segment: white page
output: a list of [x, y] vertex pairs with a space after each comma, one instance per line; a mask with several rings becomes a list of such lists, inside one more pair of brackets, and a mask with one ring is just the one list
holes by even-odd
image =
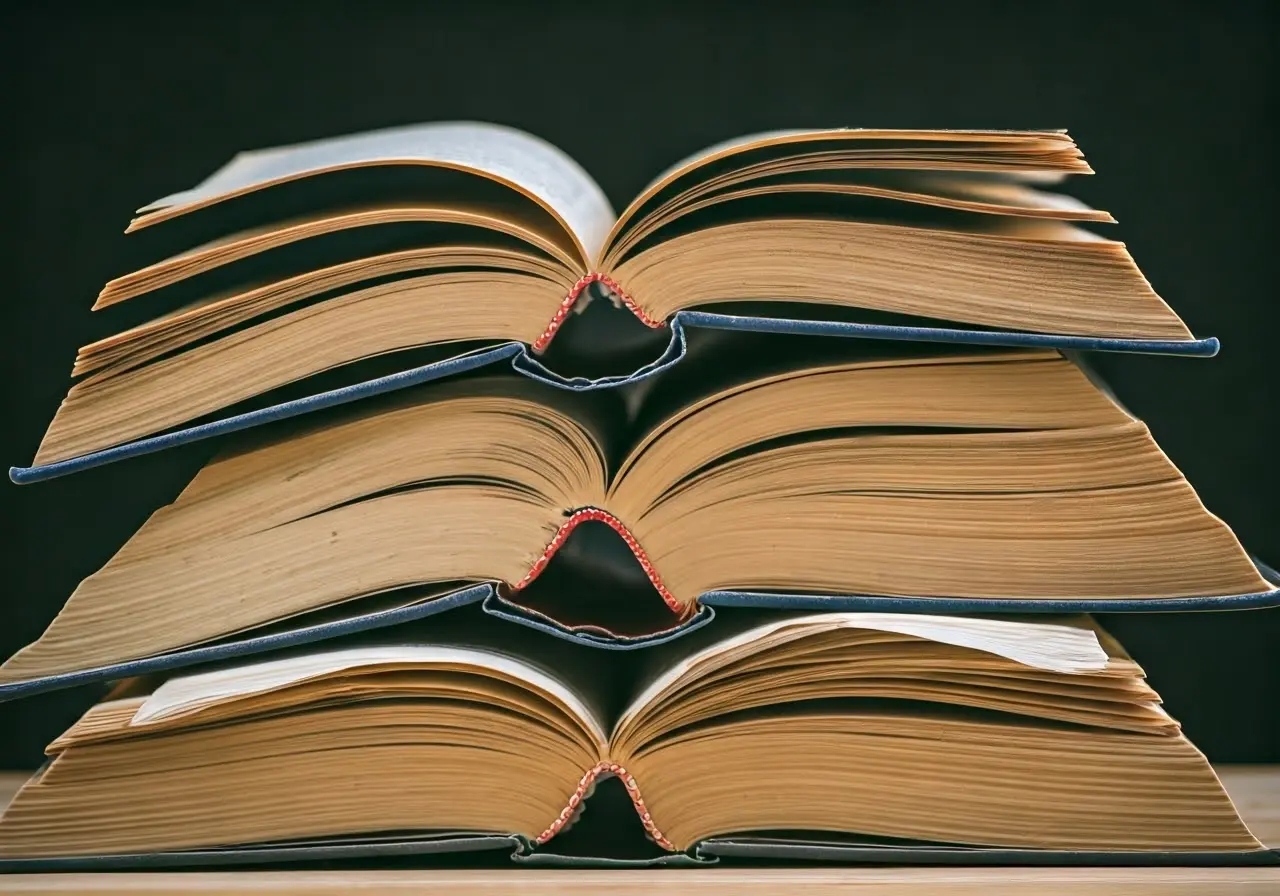
[[138, 710], [130, 722], [130, 726], [143, 726], [180, 713], [282, 688], [309, 680], [370, 666], [394, 664], [416, 666], [426, 669], [448, 666], [466, 666], [497, 672], [528, 684], [531, 690], [540, 691], [558, 700], [583, 722], [601, 744], [607, 740], [602, 724], [583, 699], [567, 685], [542, 669], [515, 657], [479, 647], [421, 644], [369, 646], [324, 650], [171, 678], [155, 690]]
[[537, 199], [562, 220], [586, 252], [586, 261], [596, 258], [616, 217], [602, 189], [580, 165], [552, 144], [517, 129], [482, 122], [439, 122], [387, 129], [293, 145], [241, 153], [195, 188], [169, 195], [138, 210], [142, 213], [200, 202], [325, 170], [381, 162], [415, 162], [475, 170], [515, 185]]
[[692, 669], [705, 663], [714, 665], [716, 656], [778, 634], [785, 641], [843, 628], [865, 629], [901, 634], [986, 652], [1038, 669], [1069, 674], [1102, 670], [1109, 658], [1093, 630], [1069, 625], [953, 616], [889, 613], [836, 612], [770, 619], [686, 656], [655, 677], [624, 712], [615, 730], [644, 708]]

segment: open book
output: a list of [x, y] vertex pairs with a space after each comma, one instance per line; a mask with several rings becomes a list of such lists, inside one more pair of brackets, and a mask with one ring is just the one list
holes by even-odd
[[742, 614], [645, 654], [645, 666], [624, 682], [549, 639], [513, 640], [501, 626], [410, 641], [339, 646], [154, 682], [126, 683], [49, 746], [52, 763], [20, 791], [0, 822], [1, 858], [122, 856], [268, 844], [263, 857], [275, 859], [346, 836], [373, 854], [395, 841], [465, 849], [468, 837], [507, 835], [506, 848], [536, 849], [556, 839], [588, 806], [578, 825], [599, 824], [587, 798], [601, 777], [621, 778], [648, 837], [663, 851], [707, 851], [728, 837], [797, 843], [855, 834], [865, 843], [898, 844], [909, 861], [915, 844], [1086, 852], [1157, 852], [1254, 854], [1261, 851], [1206, 761], [1163, 710], [1136, 663], [1086, 616], [1029, 621], [880, 613], [774, 614]]
[[[32, 480], [134, 453], [122, 446], [168, 431], [152, 449], [222, 431], [174, 429], [236, 409], [234, 428], [442, 375], [454, 368], [433, 364], [409, 377], [380, 376], [363, 388], [277, 407], [283, 386], [369, 358], [431, 345], [453, 344], [458, 352], [499, 344], [545, 348], [595, 284], [647, 326], [658, 329], [681, 313], [700, 326], [1132, 350], [1213, 353], [1216, 341], [1197, 341], [1141, 275], [1124, 246], [1080, 226], [1113, 221], [1109, 215], [1046, 188], [1068, 175], [1091, 172], [1073, 141], [1063, 132], [840, 130], [774, 132], [717, 145], [670, 168], [617, 215], [596, 183], [567, 155], [531, 135], [487, 123], [436, 123], [242, 154], [197, 187], [150, 204], [132, 224], [159, 260], [107, 284], [95, 306], [136, 305], [136, 326], [81, 349], [74, 367], [77, 381], [53, 420], [35, 458], [40, 472], [14, 470], [15, 482]], [[512, 351], [490, 348], [467, 363], [511, 358]], [[971, 329], [937, 328], [938, 320], [961, 322]]]
[[[578, 395], [515, 377], [460, 380], [401, 393], [231, 453], [207, 465], [172, 504], [157, 511], [101, 570], [83, 581], [42, 637], [0, 666], [0, 686], [71, 673], [172, 651], [368, 596], [426, 584], [485, 580], [506, 583], [519, 597], [586, 520], [614, 528], [668, 609], [657, 629], [679, 625], [707, 592], [825, 595], [832, 609], [848, 594], [927, 599], [986, 598], [1021, 609], [1068, 597], [1139, 610], [1146, 599], [1186, 598], [1186, 608], [1230, 605], [1230, 597], [1277, 596], [1225, 524], [1208, 512], [1141, 423], [1129, 416], [1074, 363], [1053, 351], [830, 341], [847, 360], [825, 362], [809, 350], [767, 372], [742, 373], [713, 354], [681, 370], [688, 376], [661, 378], [647, 390]], [[620, 598], [608, 589], [588, 598], [585, 617]]]

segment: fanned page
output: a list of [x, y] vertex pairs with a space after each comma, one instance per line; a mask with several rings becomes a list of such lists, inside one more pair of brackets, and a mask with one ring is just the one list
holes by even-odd
[[359, 166], [416, 164], [454, 168], [503, 182], [538, 201], [560, 220], [579, 247], [584, 265], [598, 254], [616, 217], [602, 189], [574, 160], [552, 145], [526, 132], [486, 122], [441, 122], [398, 127], [344, 137], [241, 153], [196, 187], [167, 196], [142, 207], [131, 229], [144, 227], [228, 198], [297, 179]]
[[[847, 141], [851, 144], [861, 141], [870, 146], [880, 143], [888, 148], [887, 155], [914, 141], [927, 146], [929, 142], [962, 143], [1032, 143], [1040, 150], [1047, 146], [1068, 150], [1053, 160], [1043, 158], [1010, 170], [1008, 174], [1017, 179], [1042, 183], [1053, 183], [1067, 173], [1092, 173], [1065, 131], [969, 130], [919, 130], [856, 128], [829, 128], [825, 129], [782, 129], [730, 138], [695, 152], [675, 163], [656, 177], [631, 201], [618, 218], [607, 239], [611, 243], [658, 196], [681, 181], [710, 181], [708, 170], [722, 162], [724, 168], [752, 169], [748, 166], [732, 163], [735, 157], [756, 153], [769, 153], [763, 160], [753, 160], [760, 167], [783, 160], [801, 161], [815, 154], [814, 145]], [[935, 163], [937, 167], [982, 168], [978, 161], [942, 158]], [[910, 167], [926, 168], [928, 160], [916, 158]]]
[[[1028, 184], [1091, 171], [1065, 132], [848, 130], [765, 134], [757, 140], [735, 141], [694, 158], [657, 180], [621, 215], [603, 259], [612, 284], [647, 321], [661, 320], [680, 308], [745, 301], [826, 303], [995, 326], [1074, 334], [1189, 339], [1189, 332], [1141, 276], [1122, 244], [1099, 238], [1071, 221], [1110, 222], [1111, 216], [1030, 188]], [[998, 259], [1002, 279], [993, 279], [990, 265]], [[938, 267], [918, 263], [931, 256]]]
[[160, 685], [133, 715], [130, 724], [137, 727], [206, 712], [222, 705], [281, 690], [313, 680], [374, 673], [392, 669], [476, 669], [490, 676], [527, 686], [553, 698], [603, 746], [608, 738], [602, 720], [608, 707], [598, 689], [599, 681], [588, 678], [578, 685], [566, 683], [540, 664], [518, 655], [518, 651], [463, 642], [456, 643], [414, 644], [377, 644], [304, 653], [285, 658], [172, 678]]
[[533, 641], [484, 646], [421, 633], [415, 640], [332, 648], [176, 678], [160, 685], [128, 684], [93, 708], [48, 748], [53, 761], [0, 818], [0, 858], [136, 853], [355, 837], [367, 842], [450, 832], [522, 836], [539, 848], [573, 825], [610, 824], [610, 815], [581, 811], [601, 777], [620, 777], [650, 840], [663, 851], [691, 850], [707, 838], [769, 830], [811, 840], [823, 831], [941, 843], [1038, 849], [1252, 852], [1259, 848], [1201, 754], [1183, 737], [1125, 651], [1087, 619], [996, 620], [912, 615], [913, 614], [747, 614], [654, 658], [660, 671], [631, 679], [631, 708], [586, 696], [599, 691], [598, 668], [565, 654], [550, 664], [532, 658]]
[[714, 627], [655, 648], [645, 657], [646, 672], [640, 679], [637, 695], [623, 712], [616, 728], [622, 728], [668, 693], [733, 662], [736, 658], [821, 632], [850, 628], [891, 633], [981, 651], [1033, 668], [1066, 674], [1103, 670], [1109, 659], [1089, 621], [1082, 617], [1070, 624], [1048, 621], [891, 613], [857, 613], [835, 612], [811, 615], [744, 613], [726, 618]]

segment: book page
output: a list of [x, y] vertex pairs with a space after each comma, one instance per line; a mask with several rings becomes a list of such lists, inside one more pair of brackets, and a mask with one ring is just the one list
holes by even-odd
[[581, 166], [561, 150], [531, 134], [500, 125], [476, 122], [442, 122], [392, 128], [282, 147], [243, 152], [194, 188], [163, 197], [138, 210], [140, 214], [183, 206], [203, 205], [278, 183], [328, 171], [375, 164], [414, 163], [472, 171], [510, 185], [543, 205], [563, 223], [584, 253], [583, 264], [596, 257], [616, 217], [602, 189]]
[[650, 182], [635, 201], [637, 203], [663, 185], [706, 161], [726, 155], [730, 155], [737, 150], [758, 145], [763, 146], [778, 142], [786, 142], [791, 139], [811, 134], [829, 134], [834, 132], [829, 130], [815, 132], [809, 129], [780, 129], [729, 138], [699, 150], [681, 159], [667, 168]]
[[708, 161], [732, 154], [738, 150], [795, 142], [806, 142], [844, 137], [852, 139], [930, 139], [961, 142], [968, 140], [1013, 140], [1029, 137], [1065, 135], [1065, 131], [1041, 131], [946, 129], [912, 130], [862, 128], [827, 128], [823, 129], [781, 129], [739, 136], [721, 141], [682, 158], [653, 179], [641, 194], [642, 198], [664, 184]]
[[1103, 670], [1109, 657], [1086, 617], [1066, 622], [1033, 622], [1017, 620], [897, 613], [835, 612], [808, 615], [744, 614], [731, 617], [724, 613], [713, 625], [658, 648], [637, 693], [615, 726], [615, 731], [656, 700], [705, 673], [779, 644], [839, 628], [857, 628], [895, 633], [994, 654], [1036, 669], [1067, 674]]
[[236, 665], [207, 672], [176, 676], [162, 683], [145, 701], [130, 721], [130, 727], [139, 727], [254, 695], [278, 690], [310, 680], [372, 666], [414, 666], [423, 668], [464, 667], [490, 671], [526, 684], [530, 690], [544, 693], [575, 715], [601, 744], [607, 740], [599, 713], [589, 705], [589, 699], [541, 666], [493, 648], [462, 645], [407, 643], [362, 646], [306, 652], [283, 658]]
[[[868, 145], [900, 143], [929, 143], [961, 145], [972, 142], [1009, 144], [1011, 148], [1021, 144], [1031, 150], [1053, 147], [1068, 150], [1068, 156], [1076, 154], [1073, 143], [1065, 131], [1033, 130], [995, 130], [945, 129], [911, 130], [864, 128], [830, 128], [826, 129], [795, 129], [768, 131], [724, 140], [687, 156], [665, 170], [634, 198], [620, 214], [604, 242], [608, 247], [647, 203], [676, 181], [706, 166], [745, 152], [773, 148], [785, 152], [788, 145], [795, 145], [791, 152], [804, 153], [806, 144], [816, 144], [822, 141], [847, 141], [851, 147], [859, 141], [867, 141]], [[1063, 170], [1089, 171], [1082, 160], [1075, 167], [1063, 159]]]

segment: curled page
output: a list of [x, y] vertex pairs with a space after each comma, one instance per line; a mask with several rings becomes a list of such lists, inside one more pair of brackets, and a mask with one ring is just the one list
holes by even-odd
[[[622, 728], [627, 721], [699, 666], [706, 664], [719, 665], [718, 658], [731, 658], [754, 645], [773, 644], [840, 628], [857, 628], [891, 632], [986, 652], [1038, 669], [1067, 674], [1101, 670], [1109, 659], [1094, 630], [1086, 625], [899, 613], [835, 612], [801, 616], [774, 617], [697, 649], [697, 643], [706, 641], [693, 636], [661, 649], [675, 653], [685, 651], [685, 657], [668, 657], [652, 667], [657, 673], [626, 709], [614, 730]], [[724, 618], [717, 632], [723, 632], [731, 622]]]
[[443, 122], [399, 127], [293, 145], [241, 153], [194, 188], [166, 196], [139, 209], [139, 214], [208, 203], [310, 175], [368, 165], [414, 163], [471, 171], [509, 184], [539, 202], [564, 224], [582, 250], [584, 266], [597, 256], [616, 217], [602, 189], [581, 166], [561, 150], [529, 133], [494, 124], [475, 122]]
[[302, 682], [372, 666], [471, 668], [492, 671], [506, 678], [522, 682], [531, 690], [544, 692], [577, 716], [601, 744], [607, 740], [602, 724], [583, 696], [541, 667], [508, 654], [480, 647], [431, 644], [403, 644], [399, 645], [376, 645], [320, 651], [175, 677], [161, 684], [136, 712], [129, 725], [138, 727], [253, 695], [282, 689]]

